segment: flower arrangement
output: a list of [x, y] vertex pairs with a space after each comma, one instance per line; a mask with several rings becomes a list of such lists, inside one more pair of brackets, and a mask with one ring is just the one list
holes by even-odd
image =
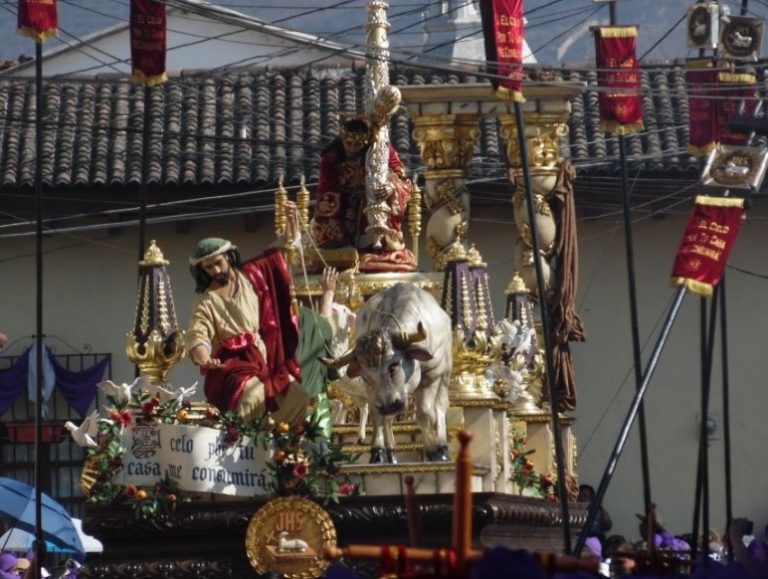
[[328, 502], [338, 502], [339, 495], [358, 494], [358, 486], [341, 473], [341, 465], [355, 461], [356, 457], [343, 452], [340, 446], [331, 443], [324, 435], [322, 429], [316, 420], [308, 419], [293, 427], [286, 423], [277, 424], [268, 413], [253, 420], [244, 420], [235, 412], [221, 412], [214, 407], [193, 405], [184, 395], [163, 401], [144, 390], [132, 393], [129, 400], [121, 400], [108, 396], [109, 407], [106, 419], [99, 420], [98, 448], [89, 450], [83, 477], [88, 502], [95, 504], [131, 504], [137, 519], [160, 519], [174, 512], [178, 504], [191, 501], [190, 497], [183, 495], [168, 473], [151, 488], [118, 485], [113, 482], [113, 477], [123, 466], [123, 450], [119, 441], [122, 429], [133, 424], [177, 424], [194, 425], [221, 430], [224, 442], [234, 445], [239, 443], [243, 437], [249, 437], [257, 444], [272, 451], [267, 467], [271, 477], [267, 486], [276, 496], [300, 495]]
[[511, 480], [515, 483], [520, 495], [527, 494], [556, 502], [557, 497], [554, 491], [555, 477], [550, 473], [542, 474], [535, 469], [533, 461], [528, 457], [536, 451], [526, 449], [526, 439], [516, 433], [513, 437], [511, 452], [512, 458], [511, 462], [512, 470]]

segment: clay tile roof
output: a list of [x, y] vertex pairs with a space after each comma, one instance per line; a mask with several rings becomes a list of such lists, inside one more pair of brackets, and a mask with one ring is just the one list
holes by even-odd
[[[49, 81], [45, 88], [44, 181], [51, 188], [132, 186], [141, 183], [145, 160], [148, 182], [162, 186], [217, 186], [222, 185], [271, 186], [284, 174], [286, 184], [297, 183], [303, 175], [310, 183], [318, 178], [320, 149], [339, 131], [340, 113], [362, 112], [363, 70], [304, 70], [259, 70], [207, 76], [187, 74], [149, 91], [149, 142], [143, 142], [144, 110], [144, 88], [115, 78]], [[644, 70], [641, 74], [646, 133], [627, 138], [627, 153], [632, 169], [648, 172], [696, 172], [697, 161], [687, 153], [688, 113], [684, 69], [677, 63], [665, 69]], [[31, 186], [34, 180], [35, 113], [34, 82], [0, 79], [0, 188]], [[595, 72], [562, 71], [560, 78], [585, 82], [586, 90], [574, 100], [570, 128], [570, 153], [583, 176], [617, 173], [618, 144], [615, 137], [606, 137], [600, 126]], [[499, 138], [497, 120], [489, 118], [481, 121], [481, 134], [470, 172], [484, 177], [505, 175], [504, 147]], [[469, 74], [394, 69], [391, 82], [399, 85], [462, 84], [482, 81], [479, 77]], [[413, 169], [419, 165], [418, 148], [412, 137], [407, 112], [402, 107], [391, 121], [391, 141]], [[760, 89], [768, 90], [768, 81], [761, 71]]]

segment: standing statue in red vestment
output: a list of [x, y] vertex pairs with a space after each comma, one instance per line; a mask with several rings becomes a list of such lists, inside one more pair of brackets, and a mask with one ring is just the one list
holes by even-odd
[[389, 146], [389, 175], [386, 189], [377, 193], [386, 207], [386, 216], [379, 235], [375, 239], [367, 229], [366, 160], [372, 137], [368, 124], [362, 118], [345, 121], [339, 135], [322, 152], [316, 211], [311, 223], [311, 232], [315, 242], [320, 249], [355, 248], [360, 255], [360, 271], [412, 271], [414, 267], [414, 255], [405, 246], [402, 230], [404, 217], [413, 188], [413, 182], [406, 176], [404, 166], [394, 148]]

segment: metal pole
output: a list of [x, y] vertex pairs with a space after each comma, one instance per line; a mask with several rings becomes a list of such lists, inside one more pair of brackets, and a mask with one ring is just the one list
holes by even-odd
[[[642, 365], [638, 313], [633, 237], [631, 217], [630, 192], [628, 181], [628, 166], [626, 154], [626, 136], [619, 133], [618, 139], [620, 158], [625, 246], [627, 264], [632, 348], [636, 391], [640, 388], [642, 377]], [[648, 444], [644, 405], [641, 401], [638, 416], [638, 428], [640, 443], [641, 466], [643, 485], [643, 491], [644, 513], [649, 513], [652, 501]], [[616, 6], [616, 0], [611, 0], [610, 5], [610, 19], [611, 25], [617, 25], [618, 21]]]
[[700, 430], [700, 443], [702, 462], [702, 507], [703, 511], [702, 522], [702, 535], [704, 536], [702, 553], [705, 561], [709, 556], [709, 548], [708, 533], [710, 529], [710, 520], [709, 449], [707, 427], [707, 417], [709, 413], [709, 407], [711, 387], [711, 379], [714, 355], [715, 336], [717, 324], [717, 311], [719, 300], [719, 287], [716, 287], [711, 306], [707, 344], [707, 357], [705, 361], [705, 373], [702, 385], [702, 412]]
[[[697, 459], [697, 467], [695, 483], [695, 497], [692, 536], [696, 538], [699, 534], [701, 514], [702, 512], [701, 506], [703, 493], [703, 461], [701, 444], [699, 444]], [[703, 391], [704, 377], [706, 373], [705, 362], [707, 358], [707, 351], [708, 347], [707, 338], [707, 314], [706, 299], [701, 297], [699, 301], [700, 311], [700, 373], [702, 388]], [[694, 539], [691, 549], [691, 560], [696, 561], [698, 550], [698, 541]]]
[[144, 91], [144, 104], [142, 134], [142, 143], [143, 147], [142, 162], [142, 179], [140, 187], [139, 212], [139, 251], [138, 260], [142, 261], [146, 248], [146, 224], [147, 202], [147, 184], [149, 172], [150, 155], [149, 154], [149, 139], [151, 138], [150, 123], [150, 87], [145, 84]]
[[546, 300], [546, 288], [541, 264], [537, 224], [535, 212], [535, 205], [532, 190], [525, 132], [525, 125], [522, 108], [519, 102], [515, 101], [514, 107], [523, 175], [535, 268], [544, 342], [551, 414], [552, 430], [555, 441], [555, 447], [557, 475], [557, 485], [561, 508], [564, 539], [564, 552], [571, 555], [570, 518], [565, 473], [565, 459], [558, 412], [558, 399], [554, 381], [554, 367], [550, 332], [551, 326]]
[[[639, 390], [642, 380], [642, 365], [638, 313], [633, 237], [631, 217], [630, 194], [627, 176], [626, 140], [624, 135], [618, 135], [619, 143], [621, 170], [625, 247], [627, 263], [631, 326], [632, 347], [636, 390]], [[638, 422], [640, 442], [641, 463], [643, 482], [644, 513], [648, 513], [652, 503], [649, 458], [646, 424], [644, 406], [641, 400], [638, 413]]]
[[665, 322], [652, 352], [639, 389], [637, 390], [623, 424], [618, 438], [609, 459], [589, 511], [588, 516], [580, 534], [573, 554], [578, 557], [584, 547], [590, 528], [594, 523], [626, 442], [633, 423], [641, 403], [660, 358], [661, 353], [665, 345], [674, 322], [679, 312], [680, 307], [687, 291], [685, 287], [679, 287], [676, 292]]
[[43, 229], [43, 173], [42, 169], [43, 139], [43, 110], [44, 106], [42, 72], [42, 40], [37, 40], [36, 45], [35, 70], [36, 102], [36, 117], [35, 121], [36, 137], [35, 198], [36, 222], [36, 341], [35, 345], [36, 361], [35, 443], [35, 558], [34, 565], [37, 572], [36, 577], [40, 577], [40, 569], [44, 561], [46, 549], [43, 537], [42, 508], [43, 464], [42, 422], [43, 386]]
[[[727, 326], [726, 295], [725, 274], [720, 282], [720, 303], [722, 371], [722, 388], [724, 453], [726, 507], [726, 520], [729, 525], [733, 517], [732, 494], [731, 459], [730, 416], [729, 385], [728, 345]], [[728, 561], [733, 563], [733, 550], [728, 548]]]

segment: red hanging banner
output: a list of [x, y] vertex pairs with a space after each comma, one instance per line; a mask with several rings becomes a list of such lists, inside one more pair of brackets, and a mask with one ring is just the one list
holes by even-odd
[[749, 73], [719, 72], [718, 77], [717, 117], [719, 126], [719, 140], [720, 144], [741, 145], [746, 145], [749, 135], [730, 132], [729, 122], [739, 112], [739, 108], [743, 103], [744, 109], [741, 114], [746, 117], [752, 117], [758, 102], [757, 80], [755, 75]]
[[151, 86], [160, 84], [168, 80], [165, 68], [166, 54], [166, 5], [152, 0], [131, 0], [130, 30], [131, 38], [132, 75], [134, 81]]
[[636, 26], [613, 26], [595, 28], [596, 51], [598, 71], [598, 82], [601, 89], [599, 96], [602, 129], [606, 131], [621, 134], [629, 134], [643, 129], [643, 113], [640, 92], [641, 88], [636, 51], [638, 30]]
[[713, 69], [713, 63], [712, 59], [688, 61], [688, 69], [686, 73], [686, 81], [688, 85], [689, 109], [689, 140], [688, 149], [692, 155], [701, 156], [709, 154], [717, 145], [719, 141], [718, 102], [717, 98], [718, 72]]
[[524, 77], [523, 66], [524, 10], [524, 0], [481, 0], [480, 5], [488, 72], [491, 76], [491, 83], [498, 95], [520, 102], [524, 101], [522, 90], [522, 82]]
[[684, 286], [691, 291], [709, 298], [713, 293], [713, 289], [720, 281], [731, 250], [740, 229], [744, 214], [743, 199], [701, 196], [696, 196], [694, 206], [673, 266], [672, 285]]
[[18, 5], [18, 33], [32, 37], [38, 42], [42, 42], [57, 33], [57, 11], [56, 0], [19, 0]]

